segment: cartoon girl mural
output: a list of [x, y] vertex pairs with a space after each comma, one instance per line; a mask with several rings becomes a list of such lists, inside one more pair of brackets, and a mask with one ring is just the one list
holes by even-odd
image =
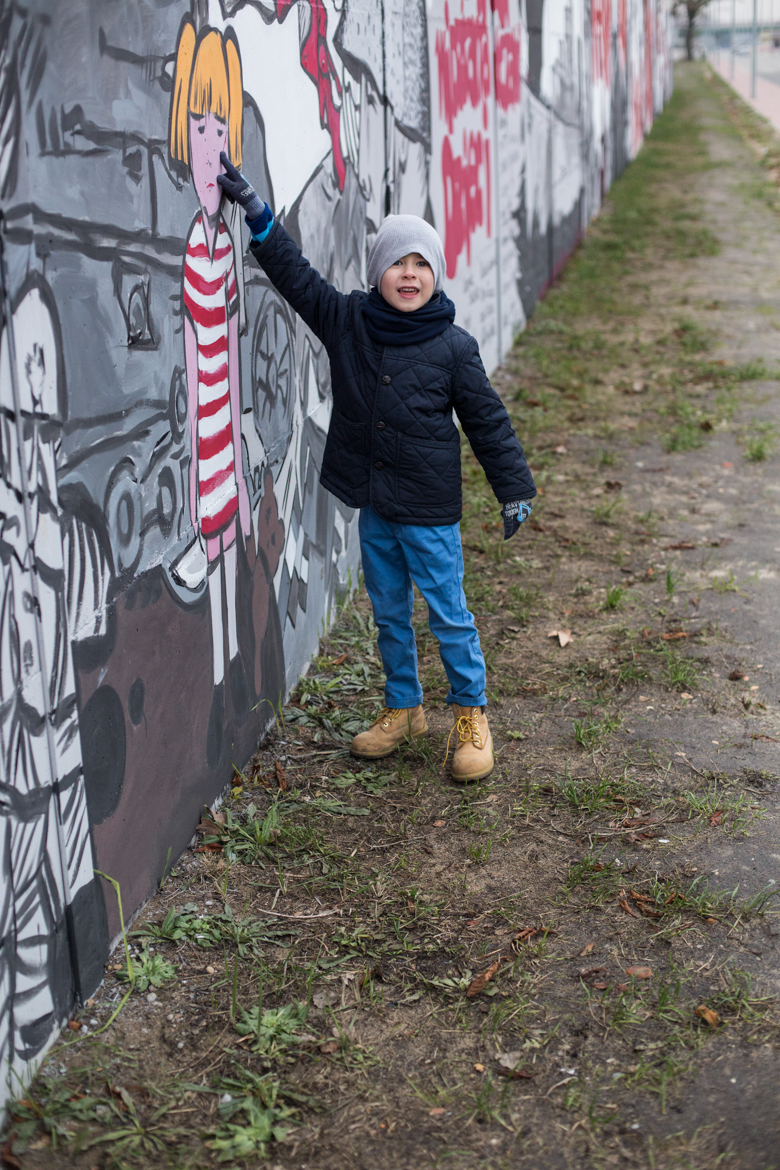
[[224, 654], [223, 599], [227, 622], [228, 671], [234, 712], [239, 725], [248, 717], [249, 695], [246, 673], [239, 648], [236, 606], [237, 541], [250, 536], [251, 510], [242, 464], [239, 358], [239, 299], [235, 245], [222, 214], [222, 196], [216, 177], [221, 171], [220, 152], [224, 150], [235, 164], [241, 167], [242, 145], [243, 93], [241, 59], [233, 30], [222, 32], [207, 26], [198, 35], [189, 15], [180, 25], [170, 112], [169, 147], [172, 160], [187, 165], [200, 205], [187, 235], [183, 280], [183, 323], [192, 456], [189, 479], [190, 511], [197, 538], [179, 572], [195, 577], [206, 569], [211, 613], [214, 695], [207, 737], [207, 755], [214, 765], [221, 755], [224, 714]]

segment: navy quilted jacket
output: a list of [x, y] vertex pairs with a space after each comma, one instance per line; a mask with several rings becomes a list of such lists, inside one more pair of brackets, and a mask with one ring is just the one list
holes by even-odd
[[371, 506], [381, 517], [394, 523], [435, 526], [457, 523], [462, 515], [460, 436], [452, 417], [453, 408], [500, 503], [532, 498], [536, 493], [533, 479], [505, 408], [488, 380], [474, 337], [452, 323], [440, 335], [419, 345], [385, 346], [369, 338], [360, 304], [368, 294], [359, 290], [345, 296], [327, 283], [308, 262], [295, 242], [277, 220], [264, 242], [250, 241], [251, 251], [274, 285], [326, 347], [331, 363], [333, 408], [320, 476], [322, 485], [350, 507]]

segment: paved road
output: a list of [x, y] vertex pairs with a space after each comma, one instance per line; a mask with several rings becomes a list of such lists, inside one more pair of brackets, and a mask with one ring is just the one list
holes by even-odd
[[727, 51], [716, 51], [709, 58], [711, 65], [756, 111], [769, 120], [776, 129], [780, 130], [780, 49], [764, 49], [757, 54], [757, 74], [755, 99], [751, 95], [751, 58], [749, 53], [736, 54], [732, 65], [731, 53]]
[[[760, 793], [768, 814], [744, 841], [729, 838], [690, 849], [690, 861], [724, 889], [738, 885], [743, 896], [780, 884], [780, 453], [759, 464], [746, 461], [739, 434], [764, 425], [780, 438], [780, 433], [780, 255], [780, 219], [760, 197], [762, 179], [754, 157], [739, 135], [728, 133], [714, 100], [702, 111], [714, 167], [703, 174], [699, 190], [707, 224], [721, 241], [720, 255], [692, 260], [684, 286], [667, 290], [672, 304], [678, 297], [683, 314], [714, 330], [719, 342], [712, 356], [738, 362], [761, 358], [774, 378], [745, 386], [734, 429], [718, 431], [706, 447], [685, 455], [665, 455], [661, 447], [638, 454], [625, 482], [639, 513], [651, 507], [664, 518], [663, 532], [677, 543], [722, 539], [708, 561], [699, 549], [676, 553], [686, 570], [686, 584], [701, 580], [700, 616], [718, 624], [723, 642], [712, 650], [713, 672], [725, 681], [736, 666], [750, 677], [741, 685], [746, 702], [762, 703], [755, 726], [734, 716], [727, 706], [697, 698], [686, 715], [660, 717], [648, 712], [648, 723], [637, 727], [637, 739], [674, 740], [699, 772], [745, 777], [747, 786]], [[749, 1067], [712, 1066], [702, 1075], [674, 1121], [680, 1128], [724, 1124], [741, 1158], [728, 1163], [739, 1170], [767, 1170], [780, 1164], [780, 1069], [776, 1046], [764, 1044], [750, 1057]], [[737, 965], [753, 973], [762, 987], [780, 994], [780, 918], [776, 915], [756, 922], [735, 944]], [[756, 107], [780, 128], [780, 85], [760, 77]], [[719, 594], [710, 588], [714, 571], [740, 588]], [[737, 66], [735, 89], [750, 80]]]

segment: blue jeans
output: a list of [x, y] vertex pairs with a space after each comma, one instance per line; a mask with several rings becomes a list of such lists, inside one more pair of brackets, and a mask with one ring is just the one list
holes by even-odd
[[369, 506], [360, 510], [359, 529], [364, 577], [378, 630], [378, 645], [386, 675], [385, 704], [392, 709], [420, 705], [424, 696], [418, 679], [416, 644], [411, 620], [414, 599], [413, 581], [428, 605], [429, 627], [439, 643], [441, 659], [451, 687], [446, 702], [467, 706], [485, 706], [486, 669], [473, 616], [468, 610], [463, 589], [463, 562], [459, 524], [434, 527], [397, 524], [384, 520]]

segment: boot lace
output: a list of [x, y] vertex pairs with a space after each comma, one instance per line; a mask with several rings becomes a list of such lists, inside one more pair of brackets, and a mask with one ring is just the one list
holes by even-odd
[[447, 741], [445, 760], [446, 765], [449, 753], [452, 735], [457, 732], [458, 738], [458, 745], [472, 741], [478, 749], [482, 747], [481, 736], [478, 723], [479, 710], [473, 707], [468, 715], [460, 715], [454, 724]]
[[384, 727], [387, 727], [392, 720], [398, 718], [398, 717], [403, 709], [395, 709], [384, 707], [380, 712], [374, 722], [374, 725], [380, 724]]

